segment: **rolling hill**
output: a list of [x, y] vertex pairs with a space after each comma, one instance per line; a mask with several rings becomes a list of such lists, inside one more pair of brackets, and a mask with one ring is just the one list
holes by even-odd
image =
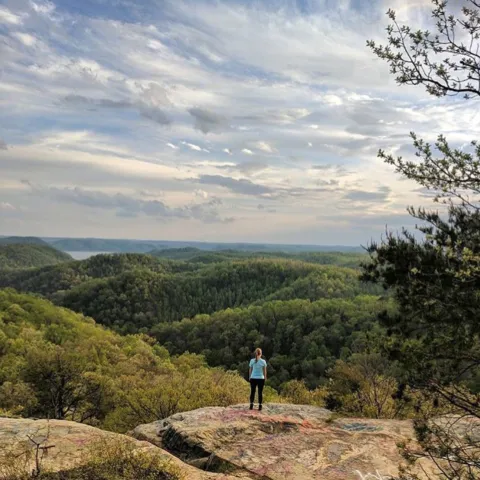
[[181, 260], [193, 263], [201, 263], [206, 264], [245, 259], [286, 259], [295, 260], [324, 265], [334, 265], [355, 268], [359, 267], [360, 263], [368, 260], [368, 256], [364, 253], [360, 252], [320, 252], [306, 252], [292, 253], [281, 251], [248, 251], [229, 249], [214, 251], [207, 251], [192, 247], [185, 247], [183, 248], [172, 248], [156, 250], [149, 253], [155, 257], [174, 260]]
[[12, 236], [7, 237], [0, 237], [0, 245], [15, 244], [25, 244], [40, 245], [47, 246], [50, 244], [45, 241], [37, 237], [30, 237]]
[[32, 243], [23, 244], [17, 243], [0, 244], [0, 271], [6, 271], [33, 268], [59, 264], [67, 261], [71, 261], [72, 257], [66, 253], [57, 250], [47, 245]]

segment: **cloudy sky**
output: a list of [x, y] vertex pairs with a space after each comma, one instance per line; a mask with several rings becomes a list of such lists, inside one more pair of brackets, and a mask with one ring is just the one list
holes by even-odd
[[418, 89], [396, 86], [386, 67], [365, 45], [366, 39], [384, 39], [387, 8], [396, 8], [399, 18], [419, 27], [428, 24], [429, 0], [36, 0], [0, 0], [0, 234], [160, 239], [358, 245], [380, 236], [387, 225], [393, 229], [412, 223], [405, 211], [407, 205], [429, 204], [416, 185], [401, 179], [375, 156], [379, 147], [410, 156], [409, 133], [412, 129], [432, 141], [440, 131], [459, 146], [474, 139], [479, 127], [478, 105], [458, 99], [437, 100]]

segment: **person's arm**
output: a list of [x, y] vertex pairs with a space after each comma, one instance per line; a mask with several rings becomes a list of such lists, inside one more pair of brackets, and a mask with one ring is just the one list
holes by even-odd
[[250, 365], [249, 370], [249, 380], [250, 380], [252, 373], [252, 368]]
[[265, 363], [265, 366], [263, 367], [263, 371], [265, 382], [267, 379], [267, 367]]

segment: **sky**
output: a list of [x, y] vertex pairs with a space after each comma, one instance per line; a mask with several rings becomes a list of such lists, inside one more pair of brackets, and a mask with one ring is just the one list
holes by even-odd
[[416, 224], [406, 213], [407, 205], [430, 205], [431, 198], [415, 184], [400, 177], [376, 156], [379, 148], [414, 159], [409, 134], [412, 130], [431, 142], [443, 132], [453, 144], [462, 146], [474, 139], [479, 128], [478, 104], [458, 99], [435, 99], [419, 88], [397, 86], [386, 65], [365, 46], [369, 38], [385, 43], [388, 7], [396, 10], [399, 19], [419, 28], [429, 24], [430, 0], [55, 0], [0, 0], [0, 235], [22, 235], [277, 243], [363, 245], [391, 230]]

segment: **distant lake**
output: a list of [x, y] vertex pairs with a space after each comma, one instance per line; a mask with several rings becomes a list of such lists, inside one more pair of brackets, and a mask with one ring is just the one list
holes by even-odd
[[77, 260], [83, 260], [95, 255], [108, 253], [112, 253], [112, 252], [92, 251], [66, 251], [66, 253], [67, 253]]

